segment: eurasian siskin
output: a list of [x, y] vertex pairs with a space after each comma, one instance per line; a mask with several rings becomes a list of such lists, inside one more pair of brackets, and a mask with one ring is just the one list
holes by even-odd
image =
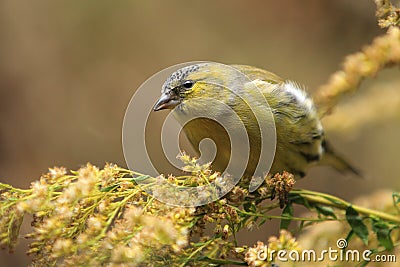
[[[185, 124], [183, 129], [189, 140], [199, 153], [199, 144], [205, 137], [213, 140], [217, 148], [217, 153], [212, 165], [213, 169], [222, 172], [227, 167], [231, 154], [230, 138], [225, 128], [218, 123], [218, 117], [227, 116], [225, 111], [220, 110], [217, 105], [211, 104], [210, 99], [215, 99], [225, 104], [237, 114], [247, 131], [250, 149], [247, 165], [243, 175], [250, 176], [254, 175], [259, 159], [261, 151], [261, 133], [255, 112], [269, 109], [272, 113], [272, 117], [265, 120], [273, 120], [276, 128], [276, 149], [274, 158], [269, 173], [274, 174], [280, 172], [287, 171], [293, 174], [298, 178], [305, 176], [307, 169], [315, 163], [330, 165], [342, 172], [351, 172], [357, 174], [359, 173], [341, 157], [334, 153], [325, 138], [323, 128], [315, 106], [312, 100], [301, 87], [291, 81], [285, 80], [270, 72], [255, 67], [243, 65], [234, 65], [228, 66], [217, 63], [208, 62], [195, 64], [182, 68], [175, 72], [167, 79], [162, 88], [162, 95], [154, 107], [155, 111], [166, 109], [174, 109], [174, 116], [182, 123], [188, 115], [209, 114], [216, 120], [201, 116]], [[249, 79], [245, 82], [238, 77], [237, 72], [243, 73]], [[250, 99], [248, 104], [242, 99]], [[256, 91], [262, 92], [258, 96]], [[266, 102], [260, 100], [264, 97]]]

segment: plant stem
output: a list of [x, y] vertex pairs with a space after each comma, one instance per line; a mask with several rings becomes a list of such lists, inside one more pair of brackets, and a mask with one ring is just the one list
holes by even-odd
[[369, 216], [373, 216], [377, 217], [386, 221], [392, 222], [400, 224], [400, 216], [398, 216], [391, 214], [371, 209], [355, 205], [340, 198], [328, 194], [317, 192], [306, 190], [298, 189], [294, 189], [289, 193], [293, 194], [297, 194], [301, 196], [305, 199], [309, 201], [309, 202], [322, 204], [344, 210], [350, 206], [355, 210], [360, 213]]
[[183, 264], [179, 266], [182, 267], [186, 266], [187, 263], [192, 260], [195, 255], [200, 252], [211, 243], [216, 239], [214, 238], [211, 239], [206, 242], [201, 246], [195, 250], [185, 259], [184, 263], [181, 263]]

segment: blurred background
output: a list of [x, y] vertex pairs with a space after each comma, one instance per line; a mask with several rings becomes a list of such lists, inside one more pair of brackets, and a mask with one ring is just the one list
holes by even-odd
[[[339, 69], [344, 57], [359, 50], [376, 36], [385, 33], [376, 26], [375, 7], [372, 0], [242, 1], [238, 0], [200, 1], [173, 0], [169, 1], [105, 1], [38, 0], [34, 1], [2, 0], [0, 7], [0, 181], [24, 188], [54, 165], [75, 169], [89, 162], [101, 166], [106, 162], [113, 162], [125, 167], [121, 141], [121, 130], [125, 110], [136, 89], [150, 76], [168, 66], [187, 61], [204, 60], [252, 65], [264, 68], [305, 85], [310, 92], [328, 80], [330, 74]], [[348, 199], [384, 188], [398, 191], [400, 178], [395, 169], [399, 165], [400, 147], [400, 121], [398, 116], [372, 120], [347, 130], [327, 125], [327, 133], [335, 147], [365, 173], [366, 179], [347, 178], [330, 169], [321, 167], [314, 168], [307, 178], [298, 182], [296, 186], [330, 193]], [[363, 84], [359, 92], [345, 100], [343, 104], [351, 108], [353, 101], [362, 101], [362, 96], [375, 88], [380, 90], [376, 97], [391, 93], [399, 99], [399, 91], [392, 93], [394, 87], [400, 88], [399, 69], [382, 71], [375, 80], [370, 80]], [[27, 243], [22, 237], [15, 253], [0, 252], [0, 265], [25, 266], [29, 264], [29, 258], [25, 256]], [[260, 232], [253, 235], [243, 234], [243, 242], [250, 244], [260, 238]], [[364, 104], [347, 116], [353, 116], [368, 111], [370, 105]], [[23, 226], [23, 233], [29, 231], [29, 217]]]

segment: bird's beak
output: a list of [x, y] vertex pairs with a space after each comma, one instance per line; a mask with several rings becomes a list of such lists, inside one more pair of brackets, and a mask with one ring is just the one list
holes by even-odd
[[180, 102], [179, 98], [177, 95], [169, 93], [163, 93], [153, 108], [154, 111], [158, 111], [164, 109], [172, 109], [177, 106]]

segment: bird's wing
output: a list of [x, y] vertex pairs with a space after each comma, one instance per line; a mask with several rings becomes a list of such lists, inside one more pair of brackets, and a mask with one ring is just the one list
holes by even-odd
[[[342, 157], [335, 152], [326, 140], [315, 109], [310, 99], [300, 86], [292, 82], [285, 80], [271, 72], [261, 69], [246, 65], [231, 65], [246, 75], [253, 81], [251, 88], [254, 84], [259, 88], [266, 98], [273, 112], [276, 125], [278, 138], [277, 155], [272, 171], [278, 171], [285, 170], [290, 171], [296, 175], [303, 176], [306, 168], [308, 164], [321, 158], [319, 164], [324, 165], [329, 165], [344, 173], [352, 173], [361, 176], [360, 171], [353, 167]], [[287, 162], [292, 162], [289, 167], [285, 162], [285, 158]]]
[[237, 69], [249, 77], [249, 79], [253, 81], [255, 80], [259, 80], [267, 82], [273, 84], [278, 84], [284, 82], [284, 79], [273, 73], [262, 69], [247, 65], [230, 65], [233, 67]]

